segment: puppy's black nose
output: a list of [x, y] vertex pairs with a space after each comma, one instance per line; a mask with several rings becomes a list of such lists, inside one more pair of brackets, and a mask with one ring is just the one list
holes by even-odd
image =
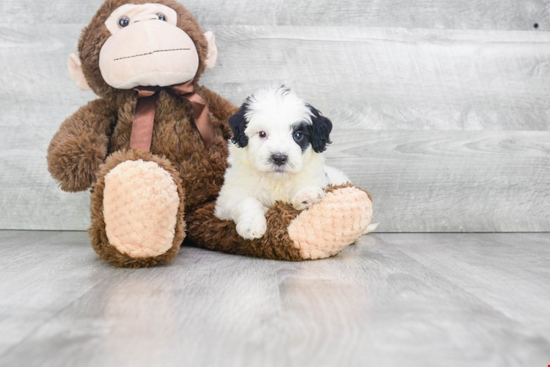
[[285, 164], [288, 160], [288, 156], [284, 154], [278, 153], [271, 155], [271, 159], [274, 164], [278, 166], [281, 166]]

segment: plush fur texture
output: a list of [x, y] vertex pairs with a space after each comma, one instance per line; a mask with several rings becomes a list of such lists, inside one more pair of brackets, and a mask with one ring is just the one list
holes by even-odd
[[[279, 201], [266, 212], [267, 228], [265, 235], [258, 239], [247, 240], [238, 235], [233, 221], [221, 221], [214, 216], [215, 204], [210, 202], [186, 218], [188, 222], [188, 235], [186, 240], [190, 244], [213, 250], [255, 257], [279, 260], [296, 261], [325, 258], [336, 254], [359, 238], [368, 223], [369, 214], [372, 215], [372, 205], [370, 194], [364, 190], [354, 187], [350, 183], [341, 185], [332, 185], [325, 189], [326, 196], [321, 203], [320, 209], [330, 207], [339, 209], [335, 211], [321, 211], [316, 210], [298, 211], [288, 204]], [[319, 219], [326, 227], [311, 226]], [[330, 242], [334, 238], [338, 238], [342, 233], [346, 236], [335, 243]], [[313, 229], [318, 232], [308, 240], [307, 235], [311, 234]], [[311, 211], [311, 216], [303, 215]], [[321, 240], [318, 247], [316, 240]]]
[[205, 63], [208, 53], [208, 43], [205, 37], [202, 29], [193, 15], [183, 6], [174, 0], [107, 0], [99, 9], [88, 26], [83, 31], [79, 41], [78, 49], [82, 64], [82, 68], [89, 85], [95, 93], [102, 97], [107, 98], [117, 97], [120, 93], [120, 89], [115, 89], [107, 84], [102, 77], [99, 67], [99, 57], [100, 51], [104, 44], [110, 36], [110, 32], [104, 24], [105, 21], [115, 9], [125, 4], [136, 4], [157, 3], [165, 5], [175, 10], [178, 16], [177, 26], [186, 32], [194, 42], [199, 56], [199, 68], [195, 77], [195, 81], [198, 82], [206, 67]]
[[[366, 231], [372, 219], [372, 203], [368, 193], [352, 187], [346, 187], [339, 190], [329, 190], [324, 200], [303, 213], [298, 220], [294, 220], [288, 227], [288, 233], [300, 251], [301, 257], [305, 259], [317, 259], [335, 255], [348, 245], [357, 239], [357, 230]], [[332, 227], [336, 229], [331, 233], [327, 233], [322, 230], [327, 227]]]
[[333, 124], [316, 109], [302, 100], [288, 88], [283, 87], [262, 89], [247, 99], [236, 114], [230, 118], [229, 122], [234, 134], [233, 142], [230, 146], [229, 167], [225, 175], [225, 181], [216, 204], [216, 214], [217, 218], [235, 221], [239, 235], [246, 239], [261, 238], [268, 228], [264, 213], [278, 201], [289, 203], [296, 209], [303, 210], [320, 201], [324, 195], [323, 189], [330, 184], [340, 184], [350, 181], [343, 173], [333, 168], [325, 169], [325, 161], [322, 153], [330, 142], [329, 135]]
[[[267, 233], [261, 240], [247, 241], [238, 236], [233, 222], [221, 220], [214, 216], [214, 204], [224, 180], [228, 154], [227, 141], [232, 136], [227, 120], [238, 110], [232, 104], [207, 88], [196, 84], [196, 91], [208, 104], [216, 138], [206, 147], [193, 121], [192, 105], [188, 101], [161, 89], [157, 100], [151, 152], [131, 150], [129, 144], [137, 96], [134, 91], [111, 88], [103, 79], [99, 67], [99, 52], [110, 34], [104, 23], [113, 10], [124, 4], [161, 3], [174, 9], [178, 15], [177, 25], [189, 35], [195, 44], [199, 58], [199, 66], [195, 81], [199, 79], [206, 67], [205, 61], [208, 54], [208, 43], [195, 18], [180, 4], [173, 0], [106, 0], [82, 34], [78, 47], [86, 82], [100, 98], [83, 107], [65, 121], [53, 138], [48, 151], [48, 163], [51, 174], [65, 191], [81, 191], [92, 187], [90, 236], [93, 247], [102, 259], [116, 266], [131, 267], [144, 267], [165, 264], [174, 259], [185, 236], [186, 222], [188, 242], [209, 249], [265, 258], [292, 260], [301, 260], [306, 258], [300, 244], [286, 231], [292, 221], [297, 228], [309, 225], [307, 221], [301, 221], [301, 212], [285, 204], [277, 203], [266, 213]], [[177, 189], [179, 202], [172, 246], [164, 253], [149, 256], [132, 256], [132, 252], [121, 251], [111, 244], [107, 235], [104, 214], [106, 175], [125, 161], [153, 162], [168, 173]], [[328, 225], [319, 235], [334, 232], [335, 228]], [[147, 228], [134, 229], [136, 237]], [[348, 216], [352, 222], [359, 223], [360, 219]], [[362, 234], [358, 232], [351, 236], [357, 238]], [[344, 194], [339, 200], [347, 203]], [[332, 250], [324, 256], [335, 254]]]
[[178, 188], [168, 171], [155, 162], [140, 160], [126, 160], [109, 171], [105, 177], [105, 185], [103, 205], [107, 236], [110, 244], [120, 252], [135, 258], [142, 258], [153, 257], [166, 253], [173, 245], [178, 209], [181, 200], [178, 194]]
[[49, 145], [47, 158], [50, 173], [60, 184], [61, 189], [71, 192], [75, 192], [85, 190], [91, 186], [95, 180], [97, 171], [107, 156], [109, 137], [112, 127], [116, 120], [116, 116], [112, 111], [107, 101], [103, 100], [95, 100], [82, 107], [70, 118], [63, 123]]
[[[113, 10], [124, 4], [162, 3], [174, 9], [178, 15], [177, 25], [187, 33], [195, 43], [200, 62], [198, 71], [194, 78], [196, 82], [204, 70], [208, 43], [194, 17], [180, 4], [172, 0], [160, 1], [133, 1], [107, 0], [100, 8], [88, 27], [84, 29], [79, 42], [79, 51], [83, 72], [89, 85], [101, 98], [83, 107], [64, 122], [52, 140], [48, 152], [49, 169], [53, 177], [59, 181], [61, 188], [67, 191], [82, 191], [94, 185], [94, 192], [92, 196], [92, 225], [89, 232], [95, 249], [101, 257], [117, 266], [143, 267], [165, 263], [173, 259], [183, 239], [183, 213], [192, 211], [204, 203], [215, 200], [227, 165], [227, 141], [230, 137], [230, 130], [227, 125], [227, 118], [236, 111], [235, 107], [223, 98], [206, 88], [196, 84], [196, 92], [208, 103], [216, 137], [207, 148], [193, 122], [192, 106], [187, 100], [173, 95], [165, 91], [160, 91], [157, 101], [151, 153], [128, 150], [137, 96], [134, 90], [123, 90], [112, 88], [103, 79], [99, 67], [99, 54], [102, 46], [110, 35], [104, 23]], [[146, 161], [162, 162], [161, 167], [169, 170], [177, 183], [183, 205], [178, 213], [178, 222], [172, 248], [163, 255], [137, 259], [118, 251], [110, 244], [105, 232], [105, 220], [103, 213], [104, 176], [119, 163], [134, 159], [142, 159]]]
[[[91, 225], [88, 231], [94, 250], [106, 261], [116, 266], [136, 268], [154, 266], [167, 263], [174, 259], [179, 251], [180, 245], [185, 237], [185, 222], [183, 221], [184, 201], [184, 194], [179, 173], [173, 166], [169, 160], [152, 155], [150, 153], [136, 150], [121, 150], [110, 155], [105, 163], [97, 173], [97, 181], [94, 186], [91, 198]], [[153, 162], [168, 172], [172, 178], [178, 191], [179, 201], [173, 240], [172, 245], [167, 251], [157, 256], [145, 257], [133, 257], [126, 253], [119, 251], [116, 247], [111, 244], [107, 235], [104, 213], [104, 202], [105, 176], [122, 163], [140, 160]]]

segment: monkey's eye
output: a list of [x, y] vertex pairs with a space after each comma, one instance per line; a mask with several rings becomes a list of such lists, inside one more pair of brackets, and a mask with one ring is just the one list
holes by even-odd
[[118, 20], [119, 27], [123, 28], [129, 25], [130, 21], [130, 20], [127, 16], [123, 16]]
[[293, 136], [293, 137], [296, 142], [300, 142], [303, 139], [304, 135], [301, 131], [296, 131]]
[[162, 21], [166, 21], [166, 17], [165, 15], [161, 13], [157, 13], [156, 16], [157, 14], [158, 19]]
[[259, 137], [263, 139], [267, 137], [267, 133], [264, 131], [260, 131], [259, 133]]

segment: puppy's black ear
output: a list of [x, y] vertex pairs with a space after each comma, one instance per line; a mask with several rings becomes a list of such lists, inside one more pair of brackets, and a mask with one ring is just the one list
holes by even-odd
[[307, 104], [307, 106], [310, 110], [312, 115], [312, 127], [311, 142], [313, 150], [317, 153], [320, 153], [326, 150], [326, 146], [331, 143], [329, 136], [332, 129], [332, 124], [330, 120], [322, 115], [318, 110], [311, 105]]
[[249, 100], [247, 100], [239, 109], [236, 113], [229, 118], [229, 125], [233, 133], [232, 142], [241, 148], [246, 147], [248, 143], [248, 138], [245, 134], [245, 130], [248, 122], [246, 119], [245, 115], [248, 111]]

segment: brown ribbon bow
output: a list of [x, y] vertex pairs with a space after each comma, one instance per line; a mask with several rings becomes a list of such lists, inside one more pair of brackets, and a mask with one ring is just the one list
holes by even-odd
[[[136, 87], [135, 89], [138, 93], [138, 99], [133, 120], [130, 147], [136, 149], [150, 151], [151, 146], [154, 122], [156, 102], [158, 96], [158, 92], [163, 88], [159, 87]], [[164, 88], [175, 95], [185, 98], [191, 102], [193, 108], [195, 124], [200, 133], [205, 144], [207, 146], [212, 142], [215, 136], [207, 104], [200, 95], [195, 92], [194, 79], [185, 83]]]

